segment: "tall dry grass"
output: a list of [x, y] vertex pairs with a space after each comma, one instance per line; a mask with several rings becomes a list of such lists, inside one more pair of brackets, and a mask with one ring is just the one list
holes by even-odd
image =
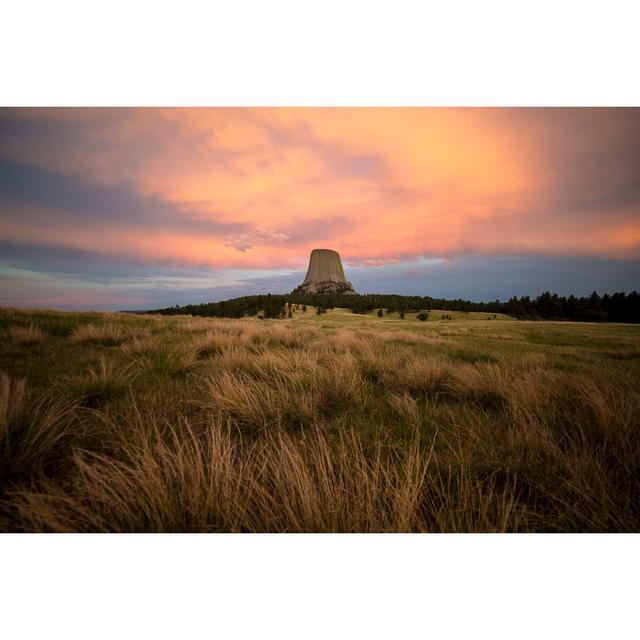
[[119, 366], [113, 361], [108, 359], [101, 355], [100, 359], [90, 365], [69, 380], [58, 381], [59, 386], [72, 393], [75, 399], [83, 405], [88, 407], [97, 408], [111, 401], [124, 395], [130, 388], [132, 382], [141, 373], [139, 363], [135, 361]]
[[313, 424], [362, 401], [363, 383], [359, 376], [354, 358], [339, 358], [326, 354], [267, 352], [240, 360], [237, 351], [233, 351], [231, 357], [236, 358], [232, 371], [215, 367], [217, 362], [229, 362], [229, 356], [213, 362], [214, 371], [205, 379], [205, 405], [223, 417], [229, 417], [236, 423], [246, 427], [265, 428], [275, 425], [299, 428]]
[[356, 433], [348, 431], [332, 444], [321, 431], [314, 429], [297, 438], [279, 428], [252, 442], [238, 439], [228, 426], [213, 421], [203, 432], [184, 420], [165, 431], [154, 425], [138, 423], [135, 427], [152, 436], [147, 445], [129, 449], [124, 461], [78, 450], [75, 461], [77, 472], [71, 492], [53, 484], [44, 484], [40, 492], [25, 491], [12, 494], [12, 502], [22, 526], [31, 531], [230, 531], [234, 532], [377, 531], [404, 531], [421, 530], [421, 492], [429, 464], [429, 454], [414, 446], [402, 451], [387, 449], [380, 442], [373, 451], [365, 452]]
[[45, 340], [46, 335], [42, 330], [37, 327], [32, 325], [22, 326], [17, 326], [15, 325], [8, 328], [7, 333], [10, 340], [19, 345], [29, 345], [41, 343]]
[[160, 349], [160, 340], [158, 336], [149, 335], [140, 337], [136, 336], [129, 342], [120, 345], [120, 349], [126, 354], [133, 357], [144, 356], [157, 353]]
[[10, 485], [21, 480], [30, 481], [38, 479], [46, 472], [51, 472], [63, 464], [71, 450], [71, 445], [78, 440], [82, 430], [72, 403], [48, 398], [30, 392], [24, 379], [13, 379], [0, 371], [0, 493]]
[[77, 328], [70, 337], [71, 341], [78, 344], [87, 344], [109, 346], [113, 346], [120, 345], [126, 338], [126, 333], [121, 327], [115, 324], [106, 324], [102, 325], [84, 324]]
[[[462, 330], [446, 338], [408, 331], [328, 330], [290, 323], [177, 319], [164, 333], [138, 336], [118, 324], [105, 332], [85, 328], [86, 340], [130, 336], [118, 349], [102, 351], [101, 358], [53, 387], [48, 396], [29, 396], [23, 382], [1, 378], [2, 460], [11, 470], [0, 489], [0, 523], [5, 530], [65, 531], [637, 531], [640, 527], [640, 386], [632, 362], [588, 360], [576, 347], [582, 368], [575, 371], [557, 365], [552, 353], [515, 348], [500, 351]], [[482, 361], [484, 353], [495, 353], [494, 361]]]

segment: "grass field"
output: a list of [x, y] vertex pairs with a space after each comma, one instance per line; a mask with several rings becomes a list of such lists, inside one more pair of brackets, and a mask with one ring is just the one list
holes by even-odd
[[[334, 309], [318, 316], [313, 307], [309, 307], [306, 313], [299, 312], [295, 314], [295, 321], [323, 321], [359, 325], [371, 327], [370, 321], [382, 322], [386, 325], [393, 324], [404, 326], [413, 326], [417, 321], [419, 326], [424, 324], [416, 319], [418, 312], [407, 312], [404, 319], [400, 318], [398, 312], [384, 313], [381, 319], [377, 317], [377, 311], [373, 311], [366, 314], [354, 314], [350, 309]], [[510, 316], [502, 314], [490, 314], [482, 312], [470, 312], [434, 310], [429, 312], [427, 322], [447, 322], [501, 320], [513, 320]]]
[[318, 316], [311, 308], [290, 320], [270, 321], [42, 311], [0, 310], [0, 529], [4, 531], [336, 531], [414, 531], [437, 532], [512, 531], [640, 531], [640, 325], [525, 322], [485, 314], [432, 311], [426, 323], [392, 314], [362, 316], [338, 309]]

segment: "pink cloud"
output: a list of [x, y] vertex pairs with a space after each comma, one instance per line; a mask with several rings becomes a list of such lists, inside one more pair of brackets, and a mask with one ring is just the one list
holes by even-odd
[[176, 215], [169, 221], [159, 212], [142, 226], [115, 209], [98, 218], [89, 209], [68, 211], [44, 204], [4, 202], [1, 241], [92, 251], [182, 264], [248, 268], [303, 267], [311, 248], [325, 245], [340, 251], [349, 264], [367, 266], [391, 264], [421, 256], [453, 257], [464, 253], [570, 255], [640, 258], [640, 199], [637, 188], [640, 166], [640, 119], [638, 110], [370, 109], [150, 109], [94, 110], [48, 110], [6, 111], [2, 145], [9, 160], [66, 175], [71, 180], [107, 188], [127, 184], [141, 197], [168, 203]]

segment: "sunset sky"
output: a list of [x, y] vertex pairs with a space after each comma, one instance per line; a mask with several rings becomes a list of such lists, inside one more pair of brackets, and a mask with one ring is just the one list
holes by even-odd
[[256, 293], [290, 291], [303, 280], [311, 248], [330, 248], [341, 252], [347, 276], [359, 292], [401, 293], [484, 300], [550, 291], [579, 294], [640, 289], [640, 109], [335, 108], [299, 109], [268, 108], [208, 109], [0, 109], [0, 305], [88, 309], [140, 309], [221, 299]]

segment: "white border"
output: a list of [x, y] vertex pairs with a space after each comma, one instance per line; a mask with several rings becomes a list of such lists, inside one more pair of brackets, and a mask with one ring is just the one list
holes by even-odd
[[21, 106], [270, 105], [404, 105], [597, 106], [604, 105], [635, 106], [640, 103], [637, 62], [640, 57], [638, 3], [628, 0], [524, 0], [457, 0], [449, 2], [356, 0], [260, 0], [156, 2], [149, 0], [116, 0], [90, 3], [85, 0], [23, 0], [2, 5], [0, 36], [1, 83], [0, 104]]
[[438, 638], [536, 639], [543, 638], [637, 638], [637, 576], [640, 569], [637, 535], [369, 535], [127, 535], [5, 536], [0, 542], [2, 629], [6, 638], [190, 638], [194, 637], [304, 639], [433, 637]]

